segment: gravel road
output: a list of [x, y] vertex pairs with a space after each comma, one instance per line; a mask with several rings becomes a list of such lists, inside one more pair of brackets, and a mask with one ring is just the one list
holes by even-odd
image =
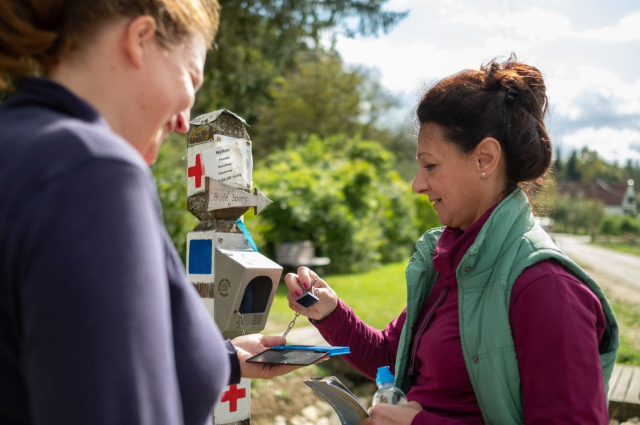
[[590, 237], [562, 234], [551, 234], [553, 239], [559, 248], [580, 265], [597, 281], [606, 293], [608, 297], [620, 299], [640, 305], [640, 257], [630, 254], [622, 253], [590, 244]]

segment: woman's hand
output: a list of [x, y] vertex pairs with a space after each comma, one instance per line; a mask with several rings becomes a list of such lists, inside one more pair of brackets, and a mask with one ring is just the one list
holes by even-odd
[[[298, 274], [290, 273], [285, 276], [285, 283], [289, 290], [287, 297], [291, 309], [311, 319], [317, 320], [321, 320], [327, 317], [336, 309], [338, 302], [338, 298], [336, 294], [325, 281], [319, 278], [317, 274], [306, 267], [301, 267], [297, 270]], [[312, 306], [306, 308], [296, 302], [296, 299], [302, 295], [303, 289], [309, 290], [315, 278], [315, 282], [313, 292], [320, 300]]]
[[282, 375], [301, 367], [300, 366], [275, 365], [271, 364], [246, 362], [247, 359], [266, 350], [272, 346], [286, 345], [286, 338], [279, 336], [270, 336], [258, 334], [249, 334], [251, 335], [240, 336], [233, 339], [232, 342], [236, 350], [240, 362], [241, 376], [245, 378], [256, 378], [267, 379]]
[[421, 405], [416, 402], [411, 402], [401, 405], [379, 404], [370, 408], [368, 413], [372, 416], [361, 421], [361, 425], [410, 425], [416, 415], [423, 410]]

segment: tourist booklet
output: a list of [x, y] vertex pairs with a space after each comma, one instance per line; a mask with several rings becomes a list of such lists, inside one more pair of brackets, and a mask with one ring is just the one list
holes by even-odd
[[328, 356], [329, 357], [350, 354], [350, 347], [343, 347], [304, 345], [287, 345], [283, 346], [274, 346], [246, 360], [248, 362], [274, 364], [299, 365], [306, 366], [317, 362]]
[[342, 425], [359, 425], [361, 420], [370, 416], [367, 410], [358, 399], [343, 383], [333, 376], [311, 379], [303, 382], [323, 397], [333, 408], [340, 418]]

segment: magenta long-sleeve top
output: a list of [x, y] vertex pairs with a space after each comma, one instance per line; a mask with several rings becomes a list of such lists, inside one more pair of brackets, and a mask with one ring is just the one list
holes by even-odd
[[[514, 284], [510, 302], [510, 321], [521, 377], [525, 421], [526, 425], [583, 423], [608, 424], [608, 415], [598, 349], [599, 342], [605, 329], [605, 318], [597, 297], [577, 279], [556, 262], [547, 259], [523, 271]], [[425, 409], [415, 417], [411, 424], [451, 425], [484, 423], [463, 358], [459, 332], [458, 291], [455, 273], [457, 266], [490, 215], [492, 208], [464, 232], [446, 227], [436, 247], [433, 263], [439, 275], [414, 327], [409, 371], [416, 372], [416, 379], [407, 396], [410, 401], [418, 402]], [[379, 366], [394, 366], [401, 332], [406, 316], [406, 310], [381, 332], [365, 324], [341, 299], [337, 308], [327, 319], [314, 323], [329, 344], [350, 346], [352, 354], [343, 358], [355, 369], [373, 379]]]

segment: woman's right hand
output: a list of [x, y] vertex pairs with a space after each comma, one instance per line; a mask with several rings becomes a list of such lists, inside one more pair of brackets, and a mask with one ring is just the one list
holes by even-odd
[[[285, 277], [285, 283], [289, 290], [287, 297], [291, 309], [311, 319], [319, 321], [324, 319], [330, 315], [336, 308], [338, 303], [338, 299], [337, 295], [324, 280], [320, 279], [316, 273], [306, 267], [301, 267], [297, 270], [297, 274], [293, 273], [288, 273]], [[315, 278], [316, 280], [314, 286], [313, 292], [320, 300], [313, 305], [306, 308], [296, 302], [296, 299], [302, 295], [303, 291], [302, 286], [308, 291]]]

